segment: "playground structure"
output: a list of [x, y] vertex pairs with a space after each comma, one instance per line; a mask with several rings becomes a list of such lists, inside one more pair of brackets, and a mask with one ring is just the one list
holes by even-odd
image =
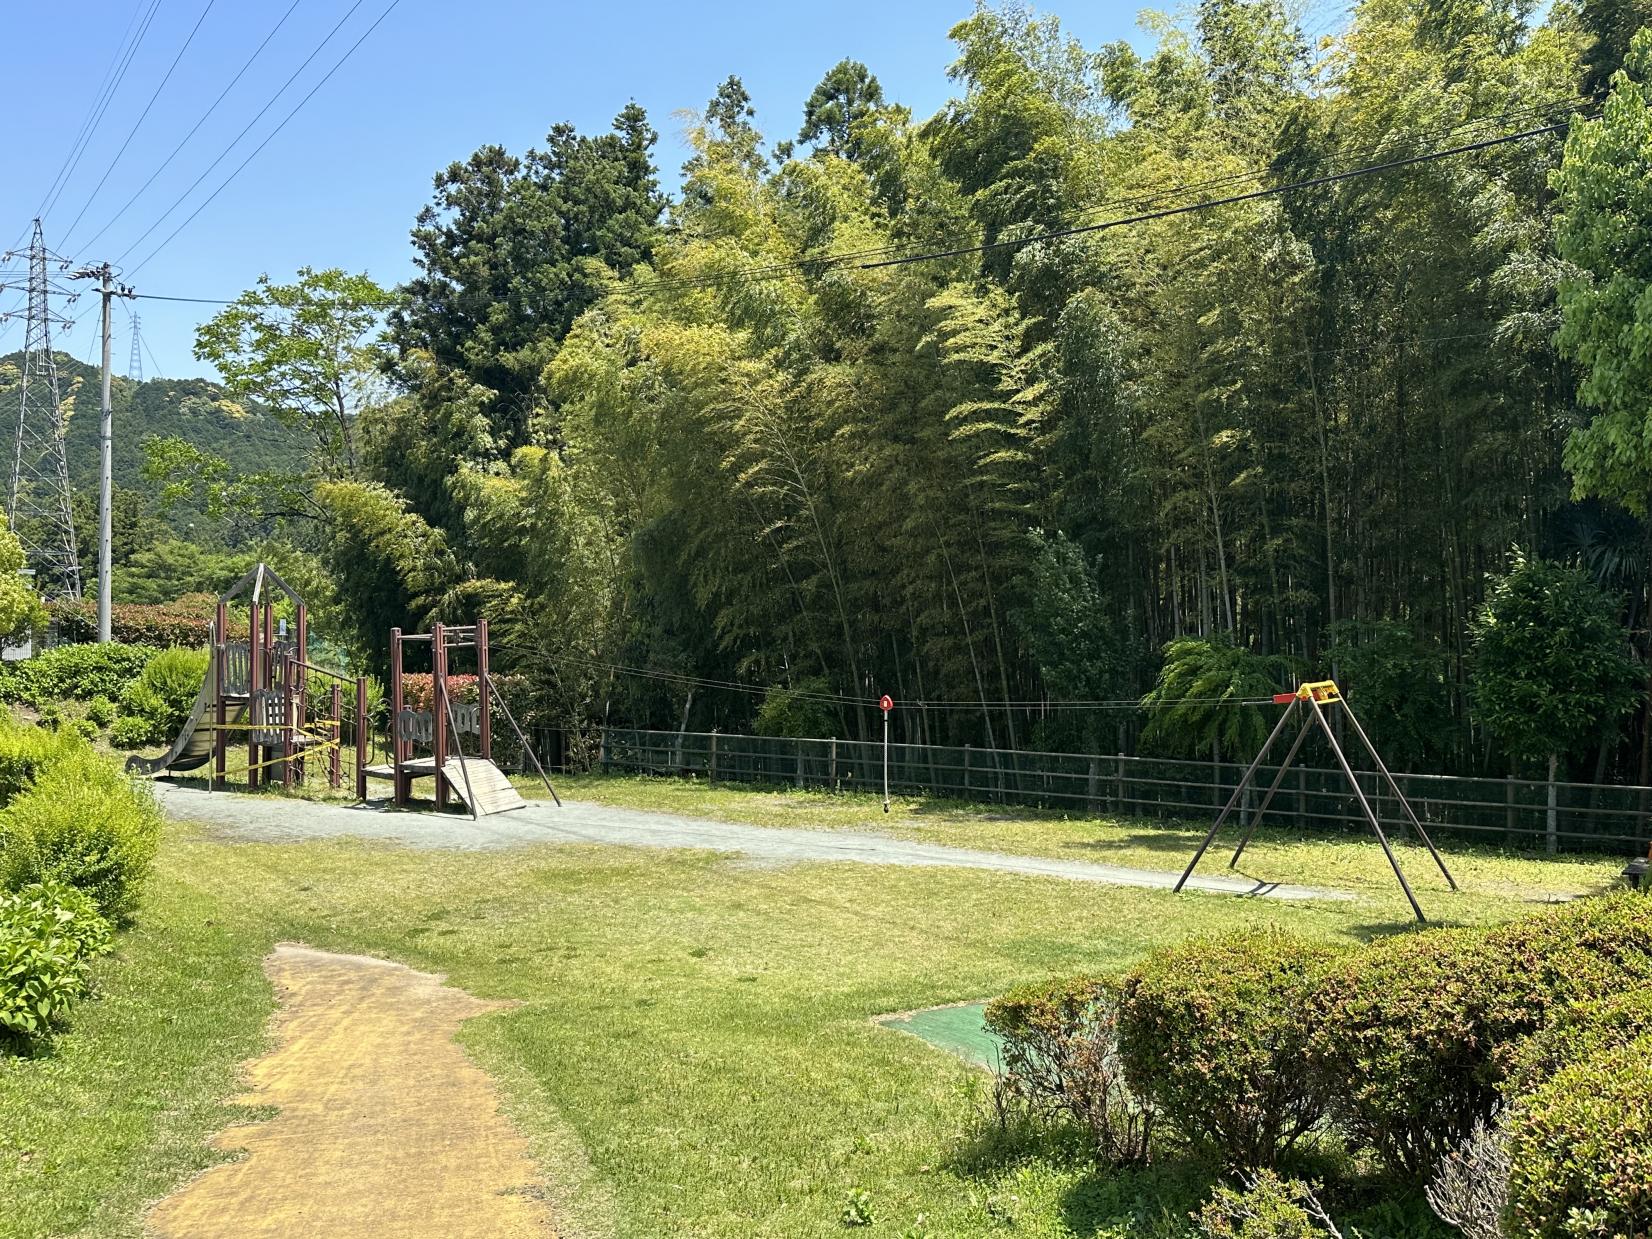
[[[210, 786], [226, 786], [231, 751], [245, 741], [247, 786], [302, 784], [320, 760], [330, 788], [341, 788], [346, 732], [353, 733], [354, 795], [366, 802], [369, 778], [390, 778], [397, 807], [410, 804], [414, 779], [433, 776], [438, 809], [459, 798], [475, 817], [521, 807], [526, 803], [493, 761], [492, 712], [497, 705], [553, 798], [557, 796], [539, 761], [500, 695], [489, 671], [487, 621], [455, 628], [436, 623], [431, 634], [408, 635], [392, 630], [392, 703], [388, 763], [375, 764], [366, 677], [345, 677], [309, 661], [308, 609], [302, 598], [268, 565], [259, 563], [218, 599], [211, 631], [208, 668], [192, 709], [171, 746], [157, 758], [129, 757], [127, 772], [151, 777], [196, 771], [210, 763]], [[423, 642], [431, 646], [433, 710], [409, 709], [405, 697], [403, 646]], [[476, 650], [478, 704], [455, 702], [449, 681], [450, 653], [461, 648]], [[465, 754], [463, 737], [476, 736], [476, 752]], [[353, 710], [345, 714], [345, 686], [352, 688]], [[232, 623], [231, 612], [245, 606], [245, 620]]]
[[1399, 864], [1378, 817], [1358, 781], [1333, 728], [1326, 717], [1325, 707], [1340, 707], [1390, 793], [1394, 796], [1407, 822], [1427, 848], [1453, 892], [1459, 889], [1425, 828], [1333, 680], [1304, 683], [1291, 693], [1274, 695], [1273, 702], [1288, 706], [1239, 782], [1173, 888], [1179, 893], [1224, 824], [1254, 781], [1264, 759], [1300, 708], [1303, 717], [1297, 736], [1256, 811], [1251, 816], [1228, 867], [1234, 869], [1315, 724], [1324, 735], [1339, 768], [1353, 792], [1365, 820], [1375, 835], [1419, 923], [1427, 920]]
[[[218, 599], [211, 629], [208, 669], [192, 710], [169, 749], [157, 758], [129, 757], [127, 772], [151, 776], [189, 772], [211, 763], [211, 786], [225, 785], [233, 740], [245, 739], [247, 758], [245, 770], [249, 788], [278, 780], [284, 787], [305, 781], [311, 761], [324, 759], [329, 787], [342, 785], [343, 686], [351, 680], [308, 661], [308, 608], [301, 597], [269, 566], [260, 562]], [[231, 609], [244, 599], [246, 640], [232, 637]], [[366, 679], [354, 679], [355, 719], [365, 717]], [[368, 738], [368, 728], [357, 726], [357, 791], [363, 790], [360, 754]], [[331, 681], [326, 692], [311, 692], [312, 676]], [[276, 616], [281, 600], [289, 605], [292, 623]]]
[[[393, 800], [398, 807], [410, 803], [415, 779], [433, 778], [435, 805], [444, 810], [454, 797], [462, 801], [474, 817], [522, 808], [526, 802], [493, 760], [493, 711], [496, 706], [514, 732], [525, 758], [529, 759], [558, 807], [561, 803], [537, 756], [510, 712], [490, 673], [488, 621], [479, 620], [470, 625], [434, 624], [429, 634], [409, 634], [397, 627], [391, 632], [390, 762], [376, 765], [359, 764], [360, 776], [390, 780]], [[429, 710], [408, 705], [405, 658], [408, 647], [428, 644], [431, 652], [431, 706]], [[451, 682], [452, 654], [467, 649], [475, 652], [477, 702], [456, 702]], [[466, 754], [463, 740], [473, 736], [475, 752]]]

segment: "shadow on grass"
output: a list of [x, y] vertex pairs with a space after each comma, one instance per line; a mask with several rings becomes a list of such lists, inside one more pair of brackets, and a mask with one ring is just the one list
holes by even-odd
[[[1099, 1161], [1086, 1133], [1074, 1123], [996, 1111], [987, 1093], [974, 1094], [965, 1131], [948, 1158], [948, 1169], [988, 1191], [1023, 1168], [1042, 1166], [1066, 1171], [1059, 1207], [1063, 1223], [1076, 1236], [1127, 1235], [1134, 1239], [1184, 1239], [1195, 1232], [1193, 1220], [1220, 1183], [1243, 1187], [1239, 1175], [1224, 1171], [1218, 1159], [1160, 1129], [1151, 1162], [1145, 1165], [1115, 1166]], [[1457, 1233], [1433, 1215], [1419, 1186], [1377, 1171], [1328, 1136], [1298, 1146], [1283, 1157], [1277, 1173], [1312, 1183], [1344, 1235], [1357, 1235], [1362, 1239], [1447, 1239]]]

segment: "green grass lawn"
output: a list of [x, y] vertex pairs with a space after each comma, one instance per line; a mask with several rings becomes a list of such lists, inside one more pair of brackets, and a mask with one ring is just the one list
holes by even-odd
[[[561, 777], [556, 786], [565, 798], [780, 828], [817, 828], [885, 834], [907, 839], [999, 852], [1181, 871], [1208, 828], [1208, 822], [1179, 825], [1149, 819], [1123, 819], [919, 798], [894, 798], [886, 816], [878, 796], [807, 790], [710, 785], [701, 780], [614, 776]], [[1520, 905], [1598, 890], [1616, 881], [1626, 858], [1583, 854], [1546, 858], [1443, 837], [1436, 841], [1462, 891], [1453, 895], [1425, 849], [1398, 840], [1395, 852], [1432, 920], [1472, 922], [1512, 914]], [[1406, 908], [1382, 850], [1370, 834], [1316, 834], [1263, 825], [1234, 872], [1259, 879], [1354, 891], [1404, 916]], [[1241, 830], [1231, 823], [1203, 858], [1198, 873], [1223, 876]], [[517, 780], [526, 794], [545, 795], [537, 781]]]
[[[1000, 1149], [971, 1135], [982, 1077], [951, 1056], [870, 1022], [878, 1014], [985, 996], [1045, 975], [1124, 967], [1149, 948], [1193, 933], [1264, 922], [1343, 941], [1404, 927], [1404, 904], [1378, 879], [1369, 842], [1265, 840], [1254, 864], [1279, 879], [1354, 886], [1356, 901], [1291, 904], [1107, 887], [973, 871], [832, 865], [762, 868], [712, 854], [572, 846], [493, 853], [431, 853], [353, 843], [223, 844], [207, 831], [171, 826], [139, 921], [97, 973], [98, 994], [43, 1057], [0, 1063], [0, 1236], [139, 1235], [143, 1205], [212, 1159], [204, 1137], [242, 1116], [219, 1103], [236, 1092], [235, 1064], [259, 1052], [273, 1001], [260, 960], [277, 940], [382, 956], [441, 973], [475, 995], [521, 1003], [467, 1024], [462, 1039], [497, 1079], [546, 1172], [555, 1206], [571, 1233], [668, 1236], [835, 1235], [851, 1192], [868, 1194], [878, 1235], [1154, 1236], [1180, 1234], [1203, 1181], [1175, 1166], [1150, 1174], [1110, 1176], [1067, 1150]], [[1143, 825], [1024, 818], [906, 803], [886, 820], [871, 800], [729, 792], [662, 783], [579, 781], [564, 793], [774, 824], [884, 829], [943, 842], [1170, 867], [1187, 852], [1189, 832], [1165, 832], [1162, 843]], [[1550, 891], [1587, 889], [1611, 876], [1607, 862], [1532, 860], [1487, 854], [1456, 856], [1467, 891], [1451, 899], [1418, 876], [1427, 901], [1457, 920], [1500, 919]]]

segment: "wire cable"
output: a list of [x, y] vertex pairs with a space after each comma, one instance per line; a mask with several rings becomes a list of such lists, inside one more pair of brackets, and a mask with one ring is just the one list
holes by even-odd
[[[1221, 198], [1159, 209], [1089, 225], [1073, 223], [1030, 236], [954, 247], [948, 250], [900, 254], [912, 248], [912, 243], [897, 243], [838, 254], [821, 255], [685, 276], [666, 276], [631, 286], [627, 291], [641, 292], [712, 286], [730, 281], [769, 278], [794, 271], [847, 266], [864, 270], [1029, 245], [1048, 240], [1207, 209], [1400, 168], [1564, 130], [1578, 116], [1587, 115], [1588, 107], [1574, 110], [1574, 116], [1556, 124], [1342, 170], [1299, 181]], [[1184, 197], [1193, 192], [1259, 180], [1269, 175], [1269, 169], [1258, 169], [1116, 199], [1089, 207], [1069, 218], [1076, 221], [1110, 207], [1144, 205]], [[1461, 121], [1438, 132], [1443, 135], [1476, 125], [1502, 122], [1550, 112], [1583, 99], [1592, 107], [1600, 105], [1598, 97], [1575, 95], [1493, 116]], [[1345, 151], [1330, 161], [1334, 165], [1357, 155]]]
[[124, 57], [117, 51], [118, 69], [99, 98], [95, 100], [89, 117], [64, 164], [35, 214], [38, 219], [45, 219], [66, 187], [125, 76], [138, 49], [152, 24], [162, 0], [153, 0], [141, 23], [124, 52]]
[[156, 167], [145, 182], [107, 222], [80, 247], [83, 251], [88, 249], [112, 227], [138, 200], [177, 156], [218, 108], [280, 30], [303, 0], [292, 0], [291, 4], [258, 46], [188, 132]]
[[217, 0], [208, 0], [182, 45], [119, 148], [72, 222], [63, 233], [64, 243], [66, 247], [76, 228], [106, 183], [167, 85], [180, 62], [215, 4]]
[[122, 252], [118, 261], [134, 250], [165, 221], [234, 149], [278, 101], [362, 5], [366, 0], [354, 0], [351, 6], [290, 76], [266, 102], [246, 125], [200, 174], [161, 214], [145, 231]]

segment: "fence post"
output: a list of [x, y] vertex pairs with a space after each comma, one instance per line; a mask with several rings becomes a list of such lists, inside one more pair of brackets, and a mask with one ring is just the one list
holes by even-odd
[[1115, 780], [1116, 800], [1115, 813], [1120, 816], [1126, 816], [1128, 811], [1125, 793], [1125, 755], [1122, 750], [1117, 753], [1115, 760]]
[[1100, 769], [1100, 759], [1096, 756], [1090, 756], [1087, 783], [1087, 799], [1088, 811], [1093, 814], [1098, 812], [1097, 804], [1099, 791]]
[[795, 787], [800, 791], [804, 786], [804, 741], [801, 737], [796, 739], [795, 746]]
[[1557, 770], [1558, 756], [1551, 752], [1548, 763], [1546, 833], [1546, 851], [1550, 854], [1556, 854], [1558, 845], [1557, 804]]
[[971, 762], [972, 750], [971, 745], [965, 743], [963, 751], [963, 785], [964, 799], [969, 799], [971, 795]]
[[718, 732], [714, 729], [710, 735], [709, 746], [708, 775], [708, 782], [715, 784], [717, 777], [717, 750]]
[[609, 751], [608, 728], [605, 726], [600, 729], [599, 736], [599, 764], [602, 774], [610, 773], [609, 762]]
[[367, 797], [367, 765], [369, 760], [370, 730], [367, 707], [367, 682], [365, 677], [358, 677], [356, 686], [355, 736], [356, 744], [356, 792], [358, 800], [365, 801]]
[[830, 740], [829, 770], [828, 785], [835, 791], [840, 790], [838, 786], [837, 765], [837, 739], [834, 735]]

